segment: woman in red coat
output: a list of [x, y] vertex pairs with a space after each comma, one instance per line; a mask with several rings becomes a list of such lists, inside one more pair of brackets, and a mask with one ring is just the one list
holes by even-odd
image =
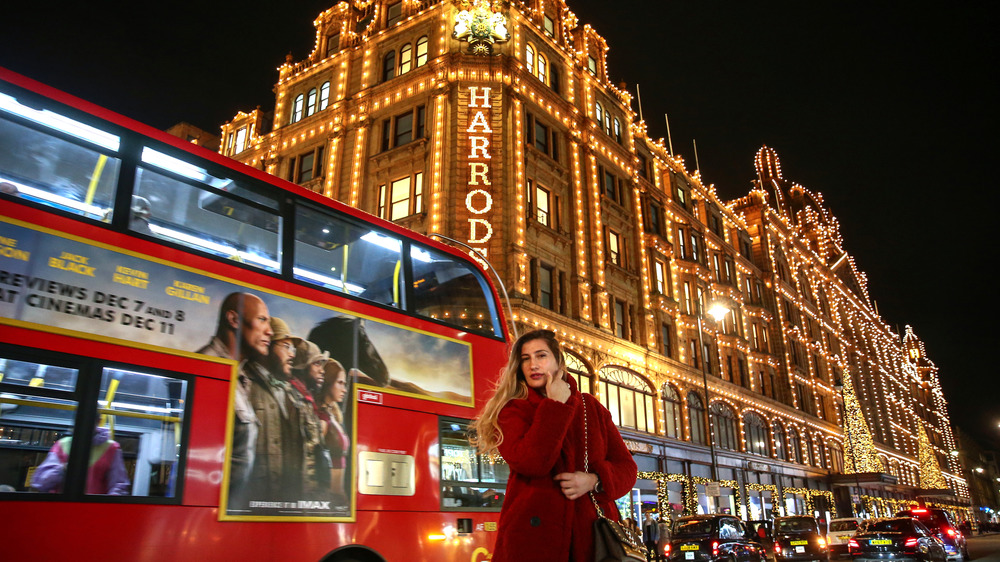
[[614, 501], [630, 491], [636, 480], [637, 468], [606, 408], [593, 395], [580, 394], [573, 379], [566, 373], [563, 355], [552, 331], [539, 330], [523, 334], [514, 344], [509, 361], [497, 385], [496, 391], [475, 423], [474, 442], [483, 453], [500, 453], [510, 467], [510, 476], [500, 518], [493, 562], [567, 561], [592, 562], [594, 555], [593, 525], [598, 515], [589, 494], [593, 492], [605, 515], [615, 520], [620, 519]]

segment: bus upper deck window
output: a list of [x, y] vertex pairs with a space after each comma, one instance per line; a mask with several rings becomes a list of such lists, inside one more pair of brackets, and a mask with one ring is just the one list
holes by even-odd
[[470, 263], [457, 259], [452, 256], [414, 244], [411, 248], [411, 259], [413, 267], [413, 313], [436, 319], [477, 333], [496, 334], [500, 332], [492, 295], [484, 278]]
[[96, 220], [110, 220], [115, 188], [120, 168], [120, 160], [112, 155], [119, 149], [119, 137], [46, 109], [36, 109], [22, 104], [13, 97], [0, 93], [0, 180], [4, 193], [41, 203]]
[[212, 175], [192, 157], [187, 161], [147, 147], [142, 152], [143, 165], [137, 170], [135, 193], [131, 203], [130, 228], [134, 231], [155, 236], [218, 256], [272, 271], [279, 271], [278, 255], [280, 219], [277, 200], [259, 191], [230, 179]]
[[393, 235], [375, 231], [365, 225], [357, 224], [331, 212], [305, 207], [299, 207], [296, 214], [295, 255], [294, 271], [296, 278], [334, 290], [383, 304], [402, 308], [403, 296], [402, 241]]

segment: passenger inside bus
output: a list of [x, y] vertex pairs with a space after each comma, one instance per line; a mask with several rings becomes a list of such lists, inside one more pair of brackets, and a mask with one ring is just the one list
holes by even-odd
[[[108, 495], [128, 495], [130, 483], [125, 467], [120, 445], [110, 438], [109, 428], [104, 427], [95, 427], [88, 465], [88, 472], [85, 490], [87, 494]], [[73, 436], [67, 436], [56, 442], [51, 448], [45, 459], [32, 474], [31, 487], [35, 490], [45, 493], [57, 493], [62, 491]]]

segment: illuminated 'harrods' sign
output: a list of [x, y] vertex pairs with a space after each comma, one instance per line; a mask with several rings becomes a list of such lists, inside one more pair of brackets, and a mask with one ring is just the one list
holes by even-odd
[[[471, 215], [468, 219], [469, 229], [468, 243], [484, 256], [488, 258], [488, 250], [486, 246], [494, 232], [490, 221], [493, 199], [490, 191], [491, 185], [491, 163], [492, 157], [490, 149], [492, 130], [490, 126], [491, 102], [491, 87], [470, 86], [468, 107], [469, 125], [465, 130], [468, 135], [469, 152], [468, 157], [469, 172], [468, 189], [465, 199], [465, 207]], [[474, 252], [470, 252], [473, 258], [479, 259]]]

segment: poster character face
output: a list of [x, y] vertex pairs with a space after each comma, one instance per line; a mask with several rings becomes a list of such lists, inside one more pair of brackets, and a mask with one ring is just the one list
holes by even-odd
[[290, 339], [285, 339], [274, 343], [271, 353], [271, 364], [275, 371], [282, 373], [287, 377], [291, 375], [294, 360], [296, 352], [295, 346]]
[[314, 387], [318, 388], [322, 387], [324, 380], [325, 365], [326, 361], [315, 361], [310, 364], [309, 371], [309, 376], [312, 380]]
[[237, 326], [242, 336], [240, 343], [243, 355], [259, 359], [267, 356], [273, 333], [270, 324], [270, 317], [267, 306], [260, 298], [249, 294], [241, 295], [243, 312], [242, 317], [236, 309], [228, 312], [230, 326]]

